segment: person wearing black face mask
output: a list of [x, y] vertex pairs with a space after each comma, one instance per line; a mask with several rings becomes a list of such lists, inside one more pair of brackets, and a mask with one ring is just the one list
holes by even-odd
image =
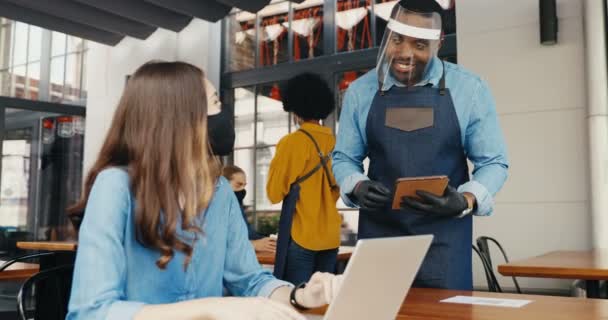
[[208, 79], [204, 79], [207, 98], [208, 116], [208, 130], [209, 140], [213, 154], [217, 156], [225, 156], [230, 154], [233, 149], [235, 138], [234, 126], [229, 111], [222, 107], [217, 91], [213, 85]]
[[240, 168], [236, 166], [229, 166], [231, 165], [223, 167], [223, 175], [230, 183], [241, 208], [244, 220], [247, 226], [249, 239], [251, 242], [256, 252], [262, 252], [275, 253], [276, 247], [276, 240], [268, 237], [265, 237], [257, 233], [249, 223], [246, 218], [243, 201], [246, 195], [246, 191], [245, 187], [247, 183], [245, 172]]

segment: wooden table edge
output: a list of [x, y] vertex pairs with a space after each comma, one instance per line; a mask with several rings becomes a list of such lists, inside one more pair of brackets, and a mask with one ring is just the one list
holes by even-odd
[[40, 242], [32, 241], [21, 241], [16, 243], [17, 248], [25, 250], [30, 250], [53, 251], [76, 251], [77, 247], [77, 242], [67, 242], [63, 243], [59, 242], [50, 242], [46, 243], [41, 241]]
[[599, 271], [595, 269], [579, 269], [563, 267], [555, 268], [525, 266], [509, 265], [498, 265], [498, 272], [503, 276], [526, 277], [543, 278], [566, 279], [597, 280], [608, 280], [608, 272], [604, 271]]

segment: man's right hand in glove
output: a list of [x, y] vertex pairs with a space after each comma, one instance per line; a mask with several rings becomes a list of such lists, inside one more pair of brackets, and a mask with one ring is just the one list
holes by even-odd
[[358, 183], [351, 194], [355, 199], [361, 209], [372, 210], [377, 210], [389, 206], [392, 201], [391, 196], [391, 191], [379, 182], [369, 180], [365, 180]]

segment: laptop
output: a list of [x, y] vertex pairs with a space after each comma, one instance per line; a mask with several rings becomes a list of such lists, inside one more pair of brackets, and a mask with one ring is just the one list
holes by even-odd
[[395, 319], [433, 239], [432, 235], [369, 239], [359, 240], [344, 273], [342, 285], [335, 299], [329, 306], [324, 316], [314, 315], [306, 315], [306, 320], [362, 320], [377, 319], [382, 320]]

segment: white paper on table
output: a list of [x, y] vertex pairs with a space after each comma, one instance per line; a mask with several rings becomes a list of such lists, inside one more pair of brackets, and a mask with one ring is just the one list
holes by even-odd
[[512, 299], [489, 298], [483, 297], [459, 296], [455, 296], [450, 298], [442, 300], [439, 302], [450, 303], [467, 304], [480, 305], [501, 307], [516, 308], [520, 308], [532, 302], [532, 300]]

